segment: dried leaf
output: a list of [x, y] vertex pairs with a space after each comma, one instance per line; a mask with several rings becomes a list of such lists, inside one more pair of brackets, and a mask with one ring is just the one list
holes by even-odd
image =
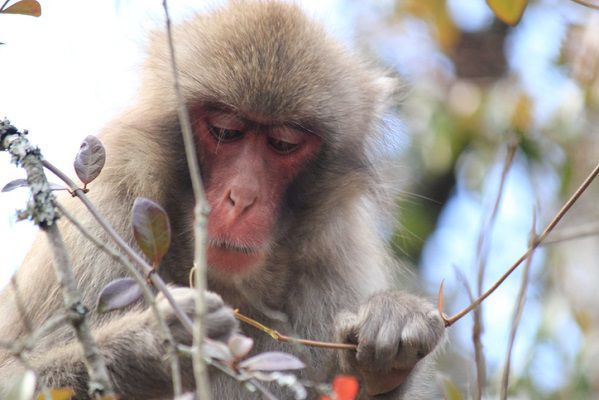
[[[50, 389], [51, 400], [69, 400], [73, 397], [75, 396], [75, 392], [73, 388], [67, 387], [69, 388], [64, 388]], [[37, 400], [46, 400], [46, 397], [42, 394], [40, 394], [37, 398]]]
[[20, 187], [27, 187], [28, 183], [26, 179], [17, 179], [8, 183], [2, 188], [1, 192], [8, 192]]
[[254, 343], [252, 339], [248, 337], [239, 334], [235, 334], [228, 340], [228, 346], [232, 354], [236, 359], [240, 359], [244, 357], [249, 353], [252, 348]]
[[143, 293], [141, 288], [137, 282], [132, 278], [121, 278], [113, 281], [104, 287], [100, 294], [97, 305], [97, 309], [99, 313], [103, 313], [128, 306], [139, 299]]
[[41, 14], [41, 7], [37, 0], [22, 0], [18, 2], [1, 11], [0, 13], [11, 14], [29, 15], [30, 16], [39, 17]]
[[149, 199], [138, 197], [134, 203], [132, 211], [132, 223], [134, 236], [138, 245], [142, 251], [151, 261], [154, 267], [157, 267], [169, 248], [171, 237], [171, 232], [169, 220], [167, 215], [163, 208]]
[[98, 138], [90, 135], [85, 138], [81, 145], [74, 162], [74, 167], [77, 175], [82, 182], [86, 185], [95, 179], [100, 173], [105, 163], [106, 155], [104, 147]]
[[36, 379], [35, 374], [32, 370], [27, 370], [20, 378], [15, 381], [4, 400], [32, 400], [34, 396], [35, 391]]
[[205, 338], [202, 348], [205, 355], [210, 358], [222, 361], [231, 362], [234, 358], [228, 346], [221, 342]]
[[288, 370], [301, 369], [305, 367], [305, 364], [296, 357], [287, 353], [279, 352], [265, 352], [245, 360], [239, 363], [239, 368], [246, 369], [250, 371], [275, 371]]
[[509, 25], [514, 26], [519, 22], [529, 1], [527, 0], [487, 0], [487, 3], [497, 18]]

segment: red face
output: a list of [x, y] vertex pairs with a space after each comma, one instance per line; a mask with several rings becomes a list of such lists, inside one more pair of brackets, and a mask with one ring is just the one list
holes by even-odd
[[292, 180], [302, 168], [318, 151], [321, 141], [317, 136], [283, 125], [266, 126], [223, 112], [207, 112], [197, 119], [194, 127], [199, 139], [203, 167], [206, 171], [206, 194], [212, 210], [208, 222], [208, 240], [207, 259], [209, 267], [231, 274], [245, 273], [263, 264], [266, 258], [271, 244], [273, 229], [279, 213], [283, 195]]

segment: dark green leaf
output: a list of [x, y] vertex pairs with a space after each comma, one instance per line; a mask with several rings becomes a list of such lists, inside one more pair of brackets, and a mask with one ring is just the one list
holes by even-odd
[[168, 250], [170, 244], [171, 232], [169, 220], [167, 215], [163, 208], [149, 199], [138, 197], [134, 203], [132, 211], [132, 223], [134, 236], [138, 245], [142, 251], [151, 261], [153, 266], [156, 268]]

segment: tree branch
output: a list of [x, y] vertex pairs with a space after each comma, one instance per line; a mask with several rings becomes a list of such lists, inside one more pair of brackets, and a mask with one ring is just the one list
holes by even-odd
[[205, 335], [204, 316], [206, 312], [205, 302], [206, 280], [206, 266], [207, 220], [210, 210], [204, 191], [201, 177], [191, 125], [187, 108], [180, 88], [177, 64], [167, 0], [163, 0], [163, 6], [165, 14], [169, 53], [174, 86], [177, 102], [178, 115], [182, 133], [187, 161], [195, 199], [194, 215], [195, 219], [194, 232], [195, 243], [194, 266], [196, 270], [195, 274], [196, 290], [195, 317], [193, 331], [193, 348], [192, 358], [196, 387], [196, 397], [203, 400], [210, 400], [209, 381], [202, 348], [202, 343]]
[[68, 313], [68, 319], [75, 331], [78, 341], [83, 346], [84, 360], [90, 379], [90, 393], [94, 396], [114, 395], [106, 366], [92, 335], [86, 317], [88, 310], [82, 303], [69, 257], [61, 235], [56, 224], [58, 217], [55, 208], [55, 199], [50, 189], [43, 170], [41, 153], [37, 147], [32, 146], [25, 137], [25, 133], [21, 133], [5, 119], [0, 124], [0, 150], [7, 151], [12, 155], [12, 161], [25, 169], [32, 196], [25, 211], [21, 212], [21, 216], [30, 218], [45, 232], [49, 242], [54, 260], [53, 266], [58, 281], [61, 287], [65, 306]]
[[556, 214], [535, 242], [534, 241], [525, 252], [490, 288], [467, 307], [450, 317], [446, 317], [442, 312], [441, 315], [445, 322], [445, 326], [450, 326], [474, 309], [496, 290], [509, 276], [538, 246], [542, 244], [547, 236], [568, 212], [571, 208], [599, 174], [599, 164], [597, 164], [593, 170], [568, 200]]
[[182, 384], [180, 364], [177, 354], [177, 345], [167, 324], [162, 314], [156, 304], [154, 295], [148, 285], [146, 280], [138, 270], [133, 265], [133, 264], [120, 253], [108, 247], [102, 242], [91, 234], [78, 220], [57, 202], [57, 207], [62, 215], [66, 217], [82, 234], [86, 238], [112, 258], [123, 265], [141, 288], [146, 302], [150, 307], [159, 324], [161, 332], [168, 344], [168, 350], [167, 354], [170, 362], [173, 385], [173, 391], [175, 398], [182, 394]]

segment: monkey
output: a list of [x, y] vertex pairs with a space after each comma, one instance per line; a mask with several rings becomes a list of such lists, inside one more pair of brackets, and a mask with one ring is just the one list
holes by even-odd
[[[361, 379], [360, 399], [426, 399], [436, 395], [431, 383], [435, 354], [445, 340], [443, 321], [435, 307], [423, 298], [398, 289], [398, 265], [388, 249], [387, 239], [377, 223], [393, 213], [388, 186], [372, 149], [380, 145], [385, 116], [393, 106], [399, 87], [395, 78], [340, 44], [296, 5], [276, 0], [249, 0], [232, 2], [180, 24], [173, 32], [181, 89], [190, 116], [201, 173], [211, 210], [207, 224], [207, 337], [224, 340], [239, 329], [254, 340], [254, 352], [277, 350], [297, 354], [309, 367], [299, 375], [325, 382], [344, 372]], [[106, 166], [90, 187], [89, 197], [123, 237], [134, 245], [128, 214], [136, 197], [146, 197], [162, 205], [171, 221], [172, 243], [157, 272], [170, 285], [177, 303], [192, 316], [194, 290], [186, 287], [193, 260], [193, 209], [195, 202], [183, 148], [165, 33], [152, 33], [136, 103], [98, 134], [106, 149]], [[124, 399], [158, 399], [173, 396], [164, 341], [152, 313], [143, 305], [100, 315], [93, 307], [102, 288], [114, 279], [128, 275], [124, 268], [87, 240], [63, 218], [58, 224], [70, 253], [83, 302], [91, 308], [88, 317], [117, 394]], [[47, 242], [39, 236], [15, 277], [17, 284], [0, 292], [0, 336], [5, 341], [17, 340], [27, 334], [25, 321], [37, 327], [63, 307]], [[77, 400], [89, 398], [82, 352], [69, 326], [63, 326], [41, 338], [26, 358], [44, 385], [75, 388]], [[251, 327], [239, 327], [230, 307], [273, 328], [301, 338], [357, 344], [357, 351], [308, 348], [278, 342]], [[210, 386], [214, 399], [239, 399], [252, 397], [242, 385], [223, 374], [210, 370]], [[101, 241], [111, 241], [77, 199], [64, 195], [58, 201]], [[0, 350], [0, 397], [23, 368], [7, 351]], [[178, 343], [190, 343], [190, 336], [176, 319], [172, 309], [159, 294], [158, 301]], [[191, 364], [183, 360], [182, 382], [186, 390], [194, 390]], [[268, 389], [283, 399], [290, 394], [272, 384]], [[19, 310], [14, 296], [24, 299], [25, 310]]]

